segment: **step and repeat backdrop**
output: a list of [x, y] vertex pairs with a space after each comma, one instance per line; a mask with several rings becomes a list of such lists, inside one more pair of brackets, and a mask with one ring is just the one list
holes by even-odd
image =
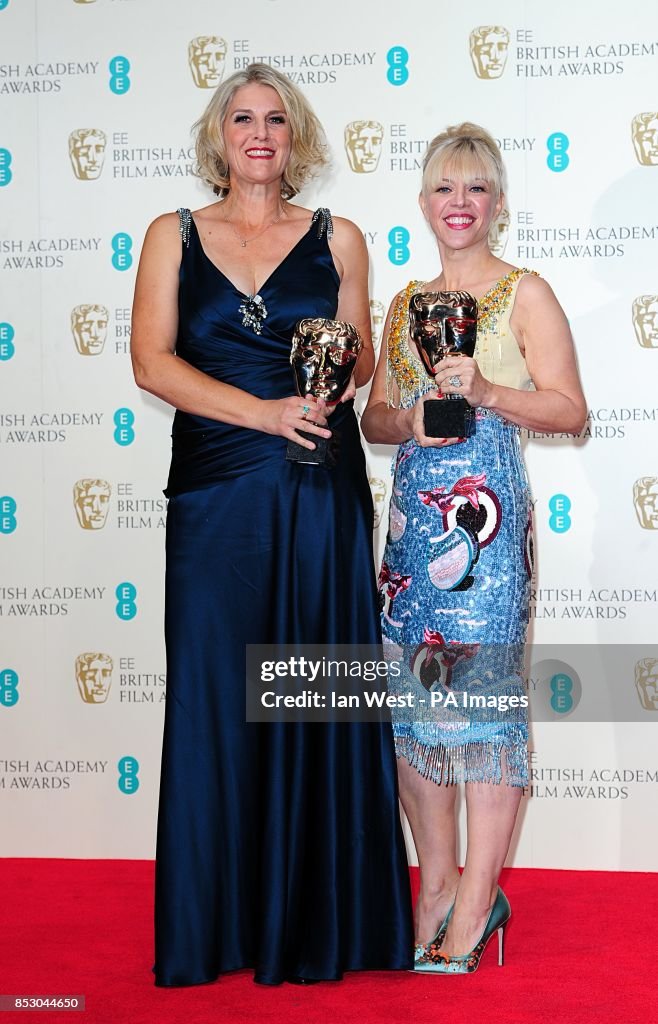
[[[162, 632], [165, 501], [172, 410], [134, 387], [129, 358], [131, 300], [142, 239], [149, 220], [169, 209], [204, 206], [214, 198], [195, 178], [190, 128], [223, 78], [257, 59], [283, 71], [306, 92], [328, 133], [333, 166], [297, 200], [311, 209], [322, 204], [360, 224], [370, 252], [373, 332], [378, 346], [387, 304], [411, 278], [429, 278], [438, 271], [436, 248], [417, 206], [421, 161], [428, 140], [447, 125], [468, 119], [486, 126], [501, 147], [509, 177], [508, 205], [494, 229], [494, 249], [509, 262], [537, 270], [551, 282], [571, 321], [590, 412], [579, 437], [523, 435], [534, 499], [536, 559], [531, 630], [542, 664], [529, 655], [529, 687], [548, 684], [547, 711], [532, 729], [531, 776], [511, 861], [520, 866], [651, 869], [658, 841], [657, 794], [658, 661], [654, 647], [658, 605], [658, 213], [658, 13], [646, 2], [598, 3], [595, 15], [569, 1], [477, 0], [461, 7], [444, 3], [335, 0], [318, 20], [292, 0], [247, 0], [231, 6], [204, 0], [0, 0], [0, 804], [2, 856], [152, 858], [166, 677]], [[606, 651], [615, 651], [615, 687], [622, 711], [577, 714], [591, 661], [606, 665]], [[387, 525], [392, 449], [369, 448], [376, 561], [380, 561]]]

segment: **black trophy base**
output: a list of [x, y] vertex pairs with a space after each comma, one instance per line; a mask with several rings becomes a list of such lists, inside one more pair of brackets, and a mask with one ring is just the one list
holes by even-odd
[[303, 437], [313, 442], [316, 446], [313, 451], [291, 440], [287, 442], [286, 460], [303, 464], [333, 466], [336, 462], [330, 447], [333, 438], [326, 438], [303, 431], [296, 431]]
[[462, 396], [447, 396], [443, 399], [434, 399], [424, 402], [424, 428], [426, 436], [436, 438], [465, 438], [473, 436], [476, 428], [475, 415], [475, 410]]

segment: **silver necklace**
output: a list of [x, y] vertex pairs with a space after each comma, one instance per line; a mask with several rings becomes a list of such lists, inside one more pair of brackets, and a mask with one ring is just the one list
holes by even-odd
[[[256, 334], [260, 336], [264, 322], [268, 315], [267, 307], [259, 293], [254, 295], [245, 295], [239, 307], [239, 311], [242, 315], [242, 325], [249, 328]], [[249, 238], [242, 237], [233, 223], [227, 216], [223, 218], [235, 235], [243, 249], [250, 243], [257, 239], [282, 218], [284, 211], [283, 206], [276, 217], [255, 235]]]
[[268, 230], [282, 218], [284, 210], [282, 206], [277, 216], [255, 235], [249, 238], [245, 238], [241, 236], [234, 224], [228, 217], [224, 217], [224, 220], [231, 229], [240, 243], [242, 248], [246, 248], [247, 245], [263, 235]]

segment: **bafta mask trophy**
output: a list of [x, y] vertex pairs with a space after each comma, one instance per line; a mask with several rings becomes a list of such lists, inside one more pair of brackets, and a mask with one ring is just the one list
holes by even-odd
[[[478, 308], [476, 299], [467, 292], [459, 291], [416, 293], [410, 301], [410, 334], [426, 371], [433, 378], [440, 361], [446, 357], [461, 354], [472, 357], [475, 350], [476, 341]], [[427, 437], [469, 437], [475, 433], [475, 411], [463, 397], [455, 394], [447, 394], [441, 399], [426, 401], [424, 407], [424, 428]], [[459, 376], [456, 372], [450, 382], [458, 385]]]
[[[328, 405], [336, 405], [348, 387], [362, 343], [356, 327], [349, 323], [321, 318], [307, 318], [298, 322], [294, 331], [290, 360], [293, 369], [297, 391], [302, 399], [311, 396], [323, 400]], [[312, 451], [292, 441], [288, 442], [286, 458], [291, 461], [313, 464], [332, 465], [334, 458], [330, 446], [336, 436], [328, 439], [301, 431], [302, 436], [312, 441], [317, 447]]]

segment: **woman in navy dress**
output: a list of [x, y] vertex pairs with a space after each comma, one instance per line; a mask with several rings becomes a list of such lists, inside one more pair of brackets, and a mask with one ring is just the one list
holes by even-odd
[[[196, 128], [200, 173], [222, 199], [203, 209], [162, 215], [146, 235], [136, 287], [132, 349], [136, 383], [176, 407], [168, 487], [166, 598], [167, 689], [156, 859], [156, 985], [199, 985], [237, 968], [253, 968], [256, 981], [269, 984], [339, 979], [344, 971], [410, 967], [412, 942], [407, 871], [397, 803], [395, 760], [390, 724], [253, 723], [245, 717], [245, 646], [250, 643], [378, 643], [377, 593], [371, 554], [372, 504], [350, 389], [334, 412], [319, 400], [297, 398], [289, 359], [294, 325], [304, 317], [334, 318], [355, 323], [365, 344], [353, 374], [356, 387], [367, 383], [372, 371], [365, 243], [356, 226], [321, 209], [314, 213], [288, 202], [325, 160], [322, 130], [305, 100], [288, 79], [264, 65], [253, 65], [221, 84]], [[340, 456], [334, 469], [285, 461], [287, 440], [313, 447], [298, 431], [328, 437], [328, 423], [341, 434]]]

